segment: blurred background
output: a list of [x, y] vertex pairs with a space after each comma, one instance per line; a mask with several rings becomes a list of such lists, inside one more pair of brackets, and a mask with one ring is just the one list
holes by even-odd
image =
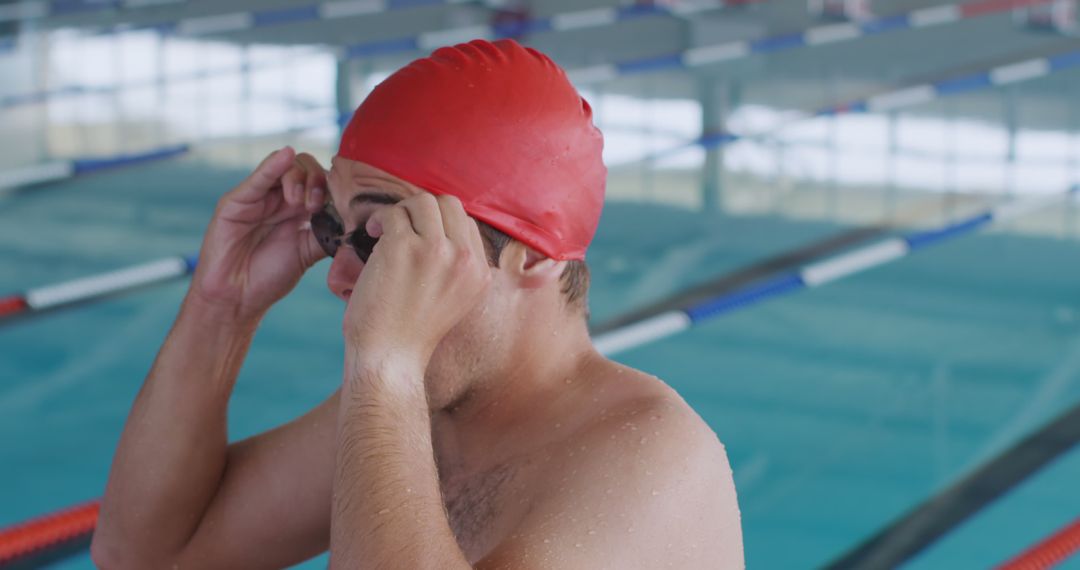
[[[691, 330], [619, 352], [615, 358], [665, 379], [707, 420], [728, 448], [742, 509], [748, 568], [985, 568], [1007, 561], [1080, 516], [1080, 413], [1080, 207], [1066, 192], [1080, 181], [1080, 45], [1076, 0], [712, 0], [631, 3], [610, 0], [33, 0], [0, 2], [0, 528], [99, 497], [126, 413], [187, 288], [186, 273], [217, 199], [271, 151], [288, 143], [330, 164], [343, 122], [369, 91], [394, 70], [439, 46], [481, 37], [512, 37], [546, 52], [565, 69], [595, 110], [610, 171], [606, 210], [589, 260], [593, 330], [606, 333], [666, 309], [684, 308], [893, 237], [945, 227], [934, 246], [838, 281], [745, 304], [741, 310], [698, 321]], [[322, 263], [266, 319], [238, 383], [230, 417], [231, 437], [245, 437], [287, 421], [324, 399], [341, 382], [341, 305], [327, 290]], [[1040, 207], [977, 232], [962, 232], [991, 207], [1037, 203]], [[24, 567], [93, 568], [77, 543], [61, 553], [23, 562]], [[326, 567], [322, 557], [302, 568]], [[52, 287], [76, 280], [75, 290]]]

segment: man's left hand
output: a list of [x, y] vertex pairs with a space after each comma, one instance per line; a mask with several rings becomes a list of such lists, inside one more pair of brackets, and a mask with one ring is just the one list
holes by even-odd
[[422, 193], [378, 210], [366, 223], [367, 233], [379, 240], [368, 262], [362, 270], [348, 304], [343, 325], [347, 346], [361, 369], [382, 367], [391, 362], [417, 365], [423, 370], [439, 342], [478, 303], [491, 281], [491, 272], [477, 224], [466, 213], [457, 197]]

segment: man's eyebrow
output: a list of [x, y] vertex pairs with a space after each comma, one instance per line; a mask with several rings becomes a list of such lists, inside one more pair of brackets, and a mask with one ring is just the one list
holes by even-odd
[[350, 208], [360, 204], [366, 203], [391, 205], [399, 202], [403, 199], [401, 197], [393, 194], [380, 192], [362, 192], [353, 196], [349, 203]]

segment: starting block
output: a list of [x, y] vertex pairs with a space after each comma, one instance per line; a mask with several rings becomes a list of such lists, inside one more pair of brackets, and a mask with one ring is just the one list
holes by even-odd
[[811, 14], [823, 20], [836, 21], [846, 21], [859, 22], [867, 20], [873, 17], [873, 8], [871, 0], [808, 0], [808, 9]]
[[1067, 34], [1074, 34], [1080, 31], [1080, 23], [1078, 23], [1078, 8], [1080, 8], [1080, 0], [1053, 0], [1046, 3], [1020, 8], [1014, 11], [1014, 18], [1018, 25], [1029, 29]]

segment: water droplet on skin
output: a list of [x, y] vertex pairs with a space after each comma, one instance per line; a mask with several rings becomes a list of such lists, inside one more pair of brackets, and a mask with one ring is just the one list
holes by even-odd
[[644, 444], [647, 442], [647, 438], [643, 437], [639, 439], [639, 444]]
[[594, 530], [589, 530], [587, 534], [591, 535], [595, 535], [596, 533], [596, 531]]
[[384, 515], [390, 513], [390, 509], [388, 508], [387, 508], [379, 511], [378, 512], [379, 515]]
[[576, 543], [575, 546], [577, 548], [582, 548], [582, 544], [580, 543]]
[[542, 541], [546, 544], [549, 544], [550, 542], [550, 540], [546, 538]]
[[613, 489], [609, 488], [606, 489], [606, 494], [611, 494], [613, 493]]
[[660, 495], [658, 491], [654, 489], [651, 493], [654, 496]]
[[561, 428], [562, 423], [556, 423], [554, 427], [557, 429]]
[[635, 528], [633, 527], [628, 527], [627, 532], [629, 533], [633, 533], [635, 530]]

